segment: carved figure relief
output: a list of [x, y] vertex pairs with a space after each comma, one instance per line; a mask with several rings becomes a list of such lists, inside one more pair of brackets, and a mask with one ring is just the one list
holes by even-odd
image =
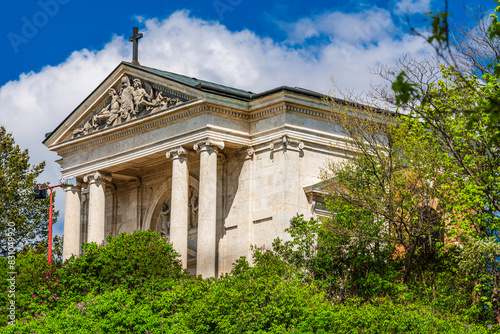
[[193, 228], [197, 228], [198, 222], [198, 195], [196, 189], [190, 185], [189, 190], [189, 228], [191, 229]]
[[170, 204], [170, 198], [169, 198], [162, 204], [162, 208], [160, 213], [158, 217], [157, 226], [157, 231], [163, 236], [168, 236], [170, 233], [170, 213], [171, 209]]
[[121, 78], [121, 85], [118, 93], [113, 87], [108, 90], [109, 99], [100, 110], [93, 112], [91, 117], [85, 123], [81, 128], [76, 129], [73, 133], [73, 138], [81, 136], [131, 120], [133, 118], [143, 116], [168, 108], [175, 106], [183, 102], [180, 99], [171, 97], [164, 97], [161, 91], [153, 89], [149, 83], [137, 78], [133, 79], [133, 85], [130, 84], [130, 78], [126, 75]]
[[[156, 226], [156, 231], [159, 232], [163, 236], [170, 236], [171, 218], [171, 199], [169, 198], [163, 202], [160, 213], [158, 214]], [[189, 212], [188, 221], [188, 229], [193, 229], [197, 228], [198, 224], [198, 192], [196, 188], [189, 186], [188, 208]]]
[[127, 121], [131, 119], [131, 114], [136, 112], [135, 111], [133, 100], [133, 89], [130, 85], [130, 79], [125, 75], [122, 79], [122, 84], [120, 92], [120, 115], [123, 121]]

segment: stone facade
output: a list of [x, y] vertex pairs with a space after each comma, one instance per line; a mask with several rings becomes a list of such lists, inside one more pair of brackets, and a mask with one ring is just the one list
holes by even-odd
[[270, 246], [275, 237], [287, 238], [284, 231], [293, 215], [303, 214], [307, 219], [315, 215], [318, 191], [314, 186], [319, 180], [320, 169], [328, 159], [344, 159], [344, 152], [339, 148], [345, 146], [345, 137], [329, 124], [330, 106], [324, 102], [321, 95], [304, 89], [283, 87], [257, 94], [124, 62], [44, 140], [44, 144], [59, 154], [63, 177], [76, 176], [80, 184], [66, 190], [64, 242], [64, 258], [80, 253], [82, 241], [103, 243], [105, 236], [138, 230], [152, 229], [169, 238], [181, 256], [183, 267], [203, 276], [216, 276], [229, 271], [238, 256], [251, 256], [250, 245]]

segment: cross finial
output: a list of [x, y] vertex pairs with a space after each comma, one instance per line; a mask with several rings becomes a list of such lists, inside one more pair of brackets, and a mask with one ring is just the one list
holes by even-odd
[[143, 37], [143, 34], [138, 32], [138, 27], [133, 27], [133, 34], [129, 39], [130, 42], [133, 42], [133, 55], [132, 64], [136, 65], [140, 65], [138, 61], [138, 40]]

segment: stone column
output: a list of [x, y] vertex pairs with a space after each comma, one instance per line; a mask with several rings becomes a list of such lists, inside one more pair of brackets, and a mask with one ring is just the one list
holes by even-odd
[[197, 245], [197, 268], [196, 273], [200, 274], [204, 277], [214, 277], [216, 273], [216, 220], [217, 204], [216, 200], [217, 188], [217, 148], [224, 149], [224, 143], [211, 140], [205, 140], [194, 145], [195, 150], [200, 149], [200, 166], [199, 189], [199, 207]]
[[81, 203], [81, 186], [69, 186], [64, 188], [66, 194], [65, 205], [64, 228], [63, 253], [63, 261], [70, 258], [73, 255], [80, 256], [80, 225]]
[[166, 157], [168, 158], [172, 157], [172, 176], [171, 199], [170, 226], [170, 234], [169, 238], [172, 243], [175, 250], [181, 255], [182, 265], [184, 269], [187, 269], [188, 245], [188, 225], [189, 209], [188, 205], [189, 177], [187, 153], [181, 146], [179, 148], [171, 150], [166, 153]]
[[105, 239], [105, 185], [106, 181], [111, 181], [110, 177], [97, 171], [96, 172], [89, 174], [84, 177], [84, 181], [89, 183], [89, 203], [88, 226], [88, 242], [95, 242], [100, 245]]

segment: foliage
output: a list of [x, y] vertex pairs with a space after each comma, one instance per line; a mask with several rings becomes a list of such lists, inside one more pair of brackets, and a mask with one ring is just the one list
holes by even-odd
[[354, 297], [361, 297], [367, 299], [382, 295], [396, 295], [405, 288], [401, 285], [403, 262], [394, 244], [386, 244], [377, 240], [384, 228], [377, 220], [373, 219], [373, 215], [365, 210], [353, 207], [344, 201], [328, 202], [328, 206], [336, 215], [324, 221], [319, 236], [319, 247], [320, 261], [318, 261], [318, 273], [317, 278], [329, 283], [330, 295], [337, 296], [341, 300]]
[[[318, 239], [318, 234], [321, 228], [319, 222], [312, 219], [308, 221], [304, 219], [303, 214], [293, 218], [290, 222], [290, 226], [284, 231], [290, 234], [291, 240], [284, 241], [279, 238], [275, 239], [273, 243], [273, 251], [289, 265], [298, 269], [302, 279], [314, 280], [317, 273], [318, 265], [318, 243], [322, 243]], [[255, 256], [261, 256], [258, 251]]]
[[[55, 302], [52, 308], [42, 309], [42, 299], [35, 299], [30, 303], [36, 312], [24, 314], [17, 319], [15, 326], [0, 327], [0, 333], [147, 333], [283, 333], [287, 332], [304, 333], [381, 333], [461, 333], [465, 330], [481, 333], [493, 332], [499, 328], [466, 323], [458, 316], [449, 313], [443, 314], [422, 304], [400, 300], [395, 302], [387, 298], [375, 298], [368, 303], [358, 299], [348, 299], [343, 303], [334, 304], [327, 300], [321, 286], [298, 279], [280, 277], [278, 273], [290, 274], [284, 262], [278, 258], [273, 251], [257, 250], [254, 257], [255, 264], [252, 268], [244, 258], [240, 258], [232, 272], [219, 278], [204, 279], [192, 277], [159, 277], [147, 284], [109, 287], [107, 291], [97, 286], [94, 291], [66, 303]], [[51, 270], [42, 255], [31, 251], [19, 256], [22, 267], [32, 269], [27, 274], [38, 275], [45, 272], [47, 282], [58, 281], [61, 286], [65, 284], [65, 278], [54, 279], [53, 274], [63, 272], [66, 268], [53, 269], [52, 277], [46, 273]], [[154, 235], [149, 232], [140, 232], [134, 237], [143, 240]], [[173, 258], [166, 262], [178, 262], [175, 253], [170, 252], [164, 256]], [[136, 266], [143, 258], [138, 257], [130, 260]], [[71, 292], [62, 286], [62, 295]], [[156, 271], [154, 263], [148, 263], [152, 270]], [[131, 236], [121, 235], [123, 239], [131, 240]], [[95, 280], [95, 284], [106, 284], [100, 280]], [[71, 265], [71, 261], [64, 266]]]
[[115, 238], [111, 236], [107, 237], [107, 246], [90, 243], [83, 245], [85, 256], [81, 257], [72, 256], [63, 267], [66, 273], [72, 272], [67, 277], [73, 291], [80, 295], [93, 291], [97, 292], [104, 291], [120, 286], [131, 289], [135, 289], [144, 285], [148, 285], [162, 278], [178, 279], [188, 275], [181, 268], [181, 264], [177, 254], [170, 243], [166, 242], [159, 234], [151, 231], [135, 232], [131, 234], [122, 233]]
[[[43, 171], [45, 164], [44, 162], [34, 166], [30, 165], [27, 150], [22, 151], [15, 142], [12, 136], [4, 127], [0, 125], [0, 192], [2, 196], [0, 203], [0, 239], [8, 241], [0, 244], [0, 256], [7, 257], [9, 245], [15, 253], [19, 251], [25, 246], [36, 247], [42, 237], [47, 235], [48, 228], [49, 198], [36, 200], [33, 195], [33, 190], [36, 184], [36, 179]], [[54, 211], [53, 223], [57, 220], [58, 212]]]
[[419, 304], [412, 304], [406, 305], [393, 302], [389, 299], [381, 298], [368, 303], [364, 303], [356, 299], [349, 300], [345, 303], [332, 306], [324, 309], [300, 324], [295, 332], [300, 333], [462, 333], [466, 332], [485, 333], [499, 329], [491, 325], [484, 327], [479, 325], [464, 323], [461, 317], [439, 312]]
[[[128, 291], [121, 288], [95, 296], [89, 296], [80, 302], [66, 308], [21, 319], [15, 327], [0, 327], [0, 333], [110, 333], [236, 333], [344, 333], [462, 333], [466, 332], [481, 333], [496, 332], [500, 328], [467, 323], [459, 316], [439, 312], [419, 304], [402, 305], [387, 299], [376, 299], [365, 304], [358, 299], [350, 299], [342, 304], [330, 304], [321, 300], [321, 294], [315, 293], [311, 286], [297, 286], [283, 281], [251, 282], [245, 286], [243, 291], [232, 290], [233, 285], [228, 286], [224, 281], [207, 283], [207, 281], [190, 280], [179, 284], [171, 290], [156, 294], [154, 304], [149, 296], [139, 301]], [[182, 295], [196, 295], [194, 300], [182, 300]], [[298, 298], [306, 298], [305, 303]]]
[[[82, 299], [89, 294], [94, 295], [121, 287], [130, 291], [142, 291], [141, 289], [154, 289], [162, 291], [170, 288], [174, 281], [185, 278], [190, 276], [181, 267], [180, 261], [171, 244], [154, 232], [149, 231], [130, 234], [120, 234], [117, 238], [109, 237], [107, 245], [85, 244], [85, 256], [79, 257], [73, 257], [61, 265], [53, 263], [52, 267], [48, 265], [46, 255], [32, 250], [19, 254], [16, 260], [16, 269], [18, 273], [16, 277], [16, 302], [18, 314], [24, 317], [45, 313], [57, 309], [65, 308]], [[3, 292], [7, 291], [7, 260], [3, 258], [0, 287]], [[1, 317], [6, 317], [7, 294], [2, 292], [0, 299], [2, 303], [0, 311]]]
[[[420, 247], [415, 260], [415, 269], [411, 280], [405, 285], [401, 283], [404, 263], [401, 259], [401, 254], [394, 245], [374, 242], [380, 233], [380, 227], [369, 212], [356, 209], [345, 203], [334, 201], [328, 207], [336, 213], [327, 219], [323, 218], [320, 222], [312, 219], [308, 221], [301, 216], [294, 217], [287, 232], [294, 236], [292, 240], [284, 242], [280, 239], [276, 239], [272, 250], [258, 250], [253, 256], [266, 258], [266, 263], [271, 263], [274, 268], [282, 268], [287, 265], [297, 269], [294, 276], [321, 287], [330, 301], [344, 302], [350, 298], [360, 297], [368, 302], [379, 296], [387, 296], [404, 303], [428, 305], [438, 312], [460, 314], [466, 322], [491, 323], [492, 315], [473, 288], [478, 288], [478, 281], [459, 266], [460, 247], [448, 245], [444, 247], [429, 248], [424, 244]], [[233, 272], [240, 270], [238, 263]], [[284, 273], [283, 268], [275, 271]]]
[[[448, 152], [450, 160], [445, 166], [445, 172], [452, 176], [443, 186], [448, 212], [447, 216], [449, 241], [460, 242], [464, 248], [459, 253], [469, 259], [482, 257], [483, 251], [473, 256], [473, 252], [481, 251], [476, 245], [489, 244], [486, 240], [491, 236], [498, 240], [500, 218], [497, 214], [500, 210], [500, 157], [498, 145], [492, 144], [492, 133], [488, 130], [490, 119], [489, 113], [481, 113], [472, 127], [468, 127], [470, 120], [467, 111], [489, 102], [495, 88], [490, 85], [484, 85], [474, 76], [457, 73], [455, 69], [442, 67], [443, 79], [429, 85], [425, 91], [425, 98], [421, 99], [420, 103], [409, 108], [411, 115], [420, 119], [425, 127], [436, 140], [438, 147], [444, 152]], [[477, 261], [475, 266], [468, 269], [463, 264], [454, 275], [467, 277], [468, 282], [462, 288], [470, 292], [469, 298], [461, 298], [461, 305], [469, 305], [479, 319], [495, 317], [500, 324], [500, 309], [497, 302], [499, 291], [495, 288], [496, 274], [493, 266], [484, 261]], [[448, 259], [446, 263], [450, 269], [456, 261]], [[441, 286], [452, 285], [451, 281]], [[477, 265], [484, 265], [481, 270]]]
[[284, 279], [276, 274], [267, 276], [269, 268], [263, 268], [270, 265], [255, 264], [256, 266], [243, 271], [239, 270], [237, 275], [226, 275], [211, 283], [206, 294], [194, 304], [187, 317], [187, 325], [197, 333], [254, 333], [258, 332], [279, 333], [290, 329], [314, 313], [317, 309], [327, 306], [320, 290], [315, 286], [296, 279]]
[[483, 87], [474, 76], [461, 75], [452, 69], [442, 68], [444, 79], [430, 85], [426, 98], [419, 106], [412, 108], [411, 112], [422, 120], [424, 125], [433, 135], [442, 151], [448, 152], [452, 163], [447, 167], [456, 177], [449, 181], [449, 197], [453, 206], [451, 212], [455, 213], [453, 221], [460, 223], [460, 230], [470, 231], [474, 227], [476, 232], [483, 232], [487, 235], [496, 234], [500, 220], [496, 214], [500, 209], [500, 175], [498, 171], [500, 164], [500, 154], [498, 146], [492, 145], [492, 134], [488, 132], [489, 115], [485, 113], [480, 115], [472, 128], [466, 128], [470, 120], [465, 111], [488, 102], [493, 88], [487, 85]]
[[[449, 257], [442, 263], [449, 267], [456, 265], [455, 279], [450, 275], [440, 286], [451, 287], [457, 281], [462, 281], [462, 291], [470, 292], [470, 296], [462, 295], [460, 305], [470, 305], [469, 315], [483, 319], [491, 319], [500, 324], [500, 316], [498, 280], [498, 258], [496, 251], [499, 236], [500, 210], [500, 154], [499, 150], [500, 138], [500, 91], [497, 86], [500, 79], [500, 65], [498, 57], [498, 47], [500, 40], [497, 15], [500, 11], [499, 5], [489, 22], [480, 14], [476, 15], [477, 27], [458, 30], [458, 37], [449, 43], [448, 17], [446, 13], [431, 14], [431, 36], [428, 41], [438, 41], [435, 45], [439, 59], [449, 66], [441, 66], [441, 80], [436, 80], [431, 75], [428, 81], [422, 80], [421, 73], [431, 73], [424, 64], [411, 73], [407, 72], [408, 66], [399, 66], [400, 75], [392, 79], [395, 99], [388, 98], [385, 90], [378, 91], [384, 102], [393, 103], [406, 113], [419, 120], [435, 141], [439, 150], [448, 154], [449, 160], [443, 167], [443, 173], [452, 176], [443, 187], [447, 207], [448, 235], [450, 244], [460, 242], [461, 250], [455, 249], [460, 262]], [[415, 90], [408, 100], [404, 98], [408, 93], [406, 86]], [[481, 73], [481, 78], [470, 73]], [[429, 275], [437, 272], [429, 270]]]
[[460, 260], [459, 264], [463, 272], [465, 272], [470, 276], [475, 278], [476, 284], [475, 289], [478, 291], [480, 299], [477, 304], [482, 306], [486, 310], [490, 311], [493, 310], [494, 314], [490, 314], [498, 324], [499, 295], [500, 263], [499, 264], [500, 252], [500, 244], [496, 237], [490, 237], [483, 240], [476, 238], [470, 238], [460, 255]]
[[[340, 202], [330, 203], [329, 208], [338, 213], [331, 218], [320, 221], [312, 219], [308, 221], [301, 214], [291, 220], [290, 227], [285, 230], [291, 235], [292, 240], [286, 241], [276, 239], [273, 244], [273, 253], [267, 252], [284, 260], [286, 264], [297, 270], [297, 277], [308, 282], [314, 282], [322, 286], [329, 298], [336, 300], [344, 300], [350, 297], [361, 297], [369, 299], [380, 294], [391, 293], [396, 294], [401, 288], [396, 282], [400, 277], [399, 272], [402, 268], [398, 259], [393, 257], [396, 249], [391, 245], [384, 245], [372, 242], [377, 235], [377, 225], [371, 221], [368, 212], [360, 213], [346, 205], [342, 207]], [[352, 229], [354, 223], [366, 222], [367, 229], [360, 228]], [[263, 256], [258, 251], [256, 257]]]
[[[59, 266], [62, 264], [63, 246], [63, 237], [58, 235], [54, 235], [52, 239], [52, 260], [55, 264]], [[40, 239], [40, 241], [35, 245], [25, 245], [19, 253], [24, 254], [33, 249], [35, 253], [47, 255], [48, 247], [48, 235]]]
[[[123, 288], [119, 288], [99, 295], [89, 295], [65, 308], [62, 308], [47, 312], [39, 313], [19, 319], [16, 326], [0, 329], [0, 333], [101, 333], [152, 333], [151, 329], [159, 329], [166, 333], [175, 333], [168, 329], [172, 322], [171, 318], [166, 317], [161, 313], [157, 313], [158, 308], [154, 309], [150, 298], [141, 298], [130, 291]], [[160, 298], [158, 293], [154, 298]]]
[[331, 212], [339, 213], [346, 217], [343, 210], [353, 210], [355, 215], [361, 215], [361, 219], [345, 220], [349, 225], [349, 229], [369, 238], [368, 243], [377, 243], [399, 247], [405, 262], [403, 280], [408, 283], [420, 248], [426, 245], [433, 247], [443, 234], [443, 220], [448, 210], [443, 193], [449, 175], [443, 172], [449, 160], [447, 154], [440, 150], [435, 140], [420, 122], [407, 117], [400, 117], [388, 112], [353, 106], [349, 108], [343, 108], [333, 102], [331, 119], [334, 127], [339, 127], [349, 139], [344, 152], [349, 159], [341, 161], [332, 160], [323, 171], [322, 178], [327, 184], [327, 203]]
[[392, 84], [391, 88], [396, 92], [395, 97], [395, 101], [397, 105], [406, 104], [410, 101], [418, 97], [418, 92], [415, 88], [416, 84], [414, 83], [409, 83], [406, 78], [406, 73], [402, 70], [397, 76]]
[[427, 40], [429, 44], [436, 43], [438, 46], [438, 48], [442, 48], [449, 43], [449, 38], [448, 34], [449, 34], [448, 22], [447, 18], [449, 15], [449, 13], [445, 12], [436, 13], [430, 12], [426, 14], [430, 17], [431, 21], [431, 29], [432, 33]]
[[[495, 14], [490, 14], [491, 20], [487, 29], [480, 29], [484, 24], [483, 18], [479, 16], [480, 35], [469, 30], [460, 30], [458, 35], [462, 35], [463, 39], [472, 38], [473, 41], [480, 41], [475, 44], [468, 43], [466, 48], [462, 47], [459, 41], [453, 41], [453, 45], [458, 48], [451, 49], [449, 41], [448, 13], [444, 12], [435, 14], [429, 13], [431, 21], [431, 36], [427, 39], [430, 43], [437, 41], [435, 48], [438, 55], [444, 62], [449, 64], [448, 58], [452, 60], [452, 66], [447, 67], [454, 67], [457, 74], [466, 82], [468, 73], [463, 73], [459, 62], [454, 58], [457, 53], [460, 59], [473, 64], [472, 67], [482, 73], [485, 85], [476, 82], [470, 83], [469, 89], [482, 97], [480, 103], [471, 105], [460, 111], [466, 116], [470, 118], [467, 124], [468, 129], [475, 129], [478, 125], [482, 127], [484, 133], [488, 138], [488, 145], [497, 147], [500, 143], [500, 133], [498, 125], [500, 121], [500, 92], [497, 87], [500, 79], [500, 60], [498, 54], [498, 48], [500, 40], [500, 26], [497, 15], [500, 11], [500, 0], [496, 0]], [[394, 79], [393, 88], [398, 106], [406, 106], [409, 100], [407, 87], [413, 86], [414, 82], [404, 80], [406, 73], [402, 72]], [[425, 91], [420, 95], [416, 94], [414, 97], [422, 101], [432, 101]], [[480, 89], [486, 87], [486, 91]]]

